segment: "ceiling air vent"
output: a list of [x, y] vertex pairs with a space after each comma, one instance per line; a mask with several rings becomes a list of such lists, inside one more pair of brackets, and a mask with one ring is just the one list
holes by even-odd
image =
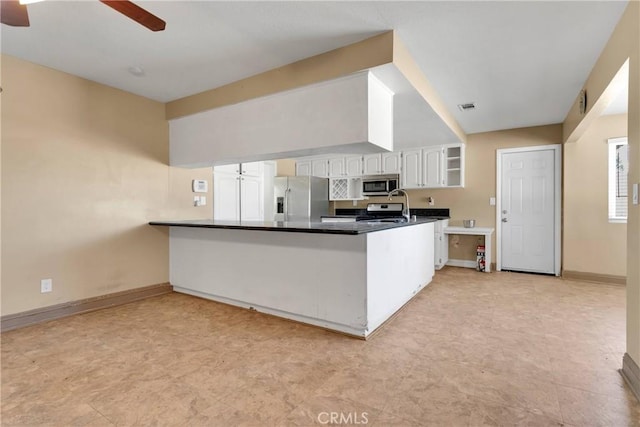
[[475, 109], [476, 108], [475, 103], [471, 102], [471, 103], [458, 104], [458, 108], [462, 111], [470, 111]]

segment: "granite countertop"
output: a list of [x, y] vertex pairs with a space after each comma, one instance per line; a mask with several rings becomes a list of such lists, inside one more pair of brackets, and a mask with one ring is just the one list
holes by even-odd
[[223, 221], [207, 219], [201, 220], [153, 221], [148, 224], [158, 226], [206, 228], [271, 231], [282, 232], [295, 232], [331, 234], [356, 235], [385, 230], [422, 224], [436, 221], [436, 218], [430, 218], [420, 217], [415, 221], [401, 223], [375, 222], [343, 222], [335, 223], [305, 222], [256, 221]]
[[[450, 219], [450, 210], [447, 208], [410, 208], [410, 215], [415, 215], [419, 218], [428, 218], [440, 220], [445, 219]], [[362, 208], [337, 208], [334, 215], [327, 215], [333, 217], [350, 217], [363, 215], [367, 215], [367, 210]]]

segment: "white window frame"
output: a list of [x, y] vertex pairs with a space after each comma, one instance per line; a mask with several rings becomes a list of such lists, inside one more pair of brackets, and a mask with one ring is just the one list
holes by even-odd
[[616, 189], [616, 167], [615, 163], [616, 147], [619, 145], [628, 145], [628, 137], [617, 137], [607, 139], [608, 147], [608, 156], [607, 160], [608, 164], [608, 219], [609, 223], [627, 223], [627, 217], [619, 217], [615, 216], [616, 195], [615, 197]]

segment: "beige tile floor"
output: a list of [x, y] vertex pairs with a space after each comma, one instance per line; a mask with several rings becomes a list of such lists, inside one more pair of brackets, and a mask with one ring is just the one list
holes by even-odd
[[119, 426], [134, 425], [205, 426], [336, 425], [332, 422], [379, 426], [555, 425], [576, 426], [640, 426], [640, 406], [617, 373], [625, 347], [625, 288], [576, 282], [549, 277], [509, 273], [482, 274], [468, 269], [444, 268], [433, 282], [367, 342], [284, 320], [176, 293], [2, 334], [1, 408], [2, 426]]

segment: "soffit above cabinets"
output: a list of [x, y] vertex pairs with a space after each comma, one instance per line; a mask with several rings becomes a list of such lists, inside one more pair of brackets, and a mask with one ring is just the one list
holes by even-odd
[[387, 151], [393, 150], [393, 92], [369, 71], [238, 103], [170, 120], [170, 164], [174, 166], [191, 167], [292, 157], [333, 152], [346, 149], [352, 152]]

